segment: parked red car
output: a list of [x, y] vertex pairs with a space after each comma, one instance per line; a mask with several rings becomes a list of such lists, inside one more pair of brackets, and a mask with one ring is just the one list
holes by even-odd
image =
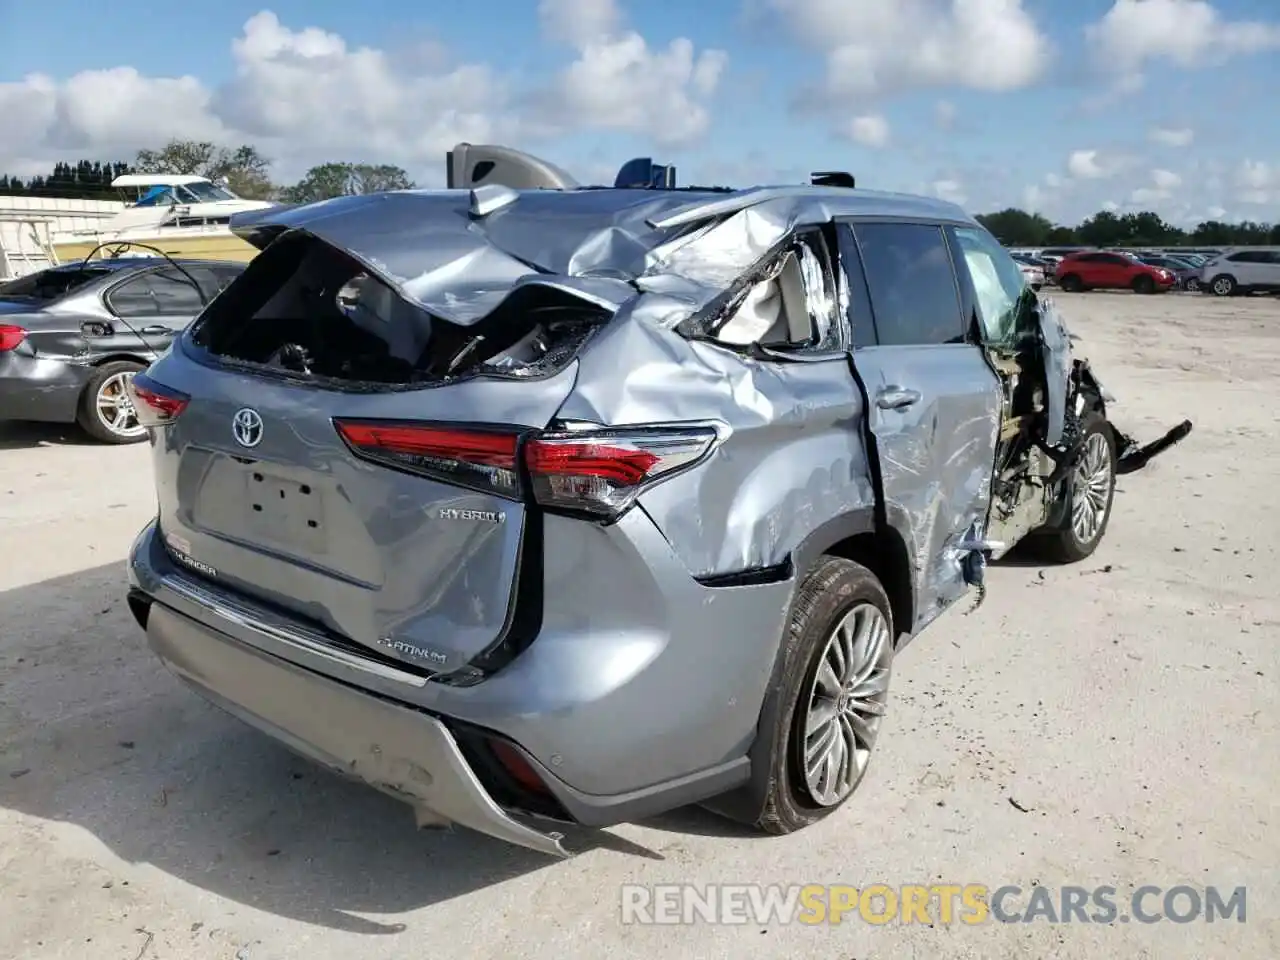
[[1076, 253], [1064, 257], [1056, 267], [1055, 276], [1061, 288], [1065, 293], [1090, 289], [1128, 289], [1145, 294], [1167, 291], [1177, 285], [1178, 279], [1174, 271], [1144, 263], [1130, 256], [1118, 253], [1094, 251]]

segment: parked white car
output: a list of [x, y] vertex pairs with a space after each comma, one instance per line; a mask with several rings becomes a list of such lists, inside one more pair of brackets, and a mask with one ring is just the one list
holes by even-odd
[[1044, 268], [1036, 263], [1029, 262], [1031, 258], [1020, 254], [1014, 254], [1013, 258], [1017, 264], [1024, 279], [1031, 288], [1038, 291], [1046, 283], [1046, 274]]
[[1200, 273], [1200, 287], [1219, 296], [1228, 296], [1258, 292], [1280, 292], [1280, 247], [1250, 247], [1225, 251], [1204, 264]]

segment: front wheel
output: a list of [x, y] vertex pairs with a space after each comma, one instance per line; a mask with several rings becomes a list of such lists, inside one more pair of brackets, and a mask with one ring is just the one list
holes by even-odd
[[1060, 279], [1059, 284], [1062, 291], [1069, 293], [1079, 292], [1083, 290], [1083, 284], [1081, 280], [1077, 275], [1071, 274], [1067, 274]]
[[705, 804], [714, 810], [774, 835], [790, 834], [829, 815], [849, 799], [864, 778], [886, 708], [894, 648], [892, 612], [885, 590], [872, 572], [860, 564], [837, 557], [823, 557], [803, 581], [796, 594], [784, 643], [780, 675], [766, 698], [752, 759], [752, 783], [731, 800]]
[[1152, 278], [1147, 275], [1140, 275], [1132, 281], [1132, 288], [1135, 293], [1147, 295], [1155, 292], [1155, 284]]
[[1214, 278], [1211, 284], [1211, 288], [1214, 294], [1221, 297], [1226, 297], [1234, 295], [1237, 289], [1237, 284], [1234, 277], [1230, 275], [1224, 274]]
[[82, 429], [94, 439], [102, 443], [119, 444], [136, 443], [146, 438], [146, 429], [140, 424], [127, 389], [133, 375], [145, 368], [133, 361], [113, 361], [98, 367], [90, 378], [81, 397], [77, 420]]
[[1112, 511], [1116, 482], [1116, 454], [1112, 430], [1102, 414], [1093, 413], [1085, 420], [1080, 444], [1070, 471], [1064, 481], [1065, 510], [1061, 524], [1044, 532], [1037, 540], [1048, 560], [1061, 563], [1079, 562], [1092, 555], [1104, 537]]

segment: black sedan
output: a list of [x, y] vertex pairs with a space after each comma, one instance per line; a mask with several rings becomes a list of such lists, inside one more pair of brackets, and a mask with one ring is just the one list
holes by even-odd
[[0, 284], [0, 420], [23, 420], [78, 424], [92, 437], [106, 443], [133, 443], [147, 436], [134, 413], [126, 388], [131, 377], [154, 361], [212, 298], [240, 274], [248, 264], [222, 261], [170, 260], [159, 256], [75, 261]]

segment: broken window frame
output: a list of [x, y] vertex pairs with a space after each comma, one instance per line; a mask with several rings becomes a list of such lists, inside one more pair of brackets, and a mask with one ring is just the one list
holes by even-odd
[[[178, 341], [185, 352], [202, 365], [240, 370], [249, 374], [349, 393], [403, 392], [434, 388], [478, 378], [501, 380], [536, 381], [558, 376], [614, 316], [611, 311], [552, 286], [530, 283], [515, 291], [490, 314], [468, 327], [456, 325], [403, 297], [378, 274], [340, 248], [302, 230], [282, 232], [225, 291], [219, 309], [207, 309]], [[236, 355], [237, 325], [282, 319], [258, 316], [290, 285], [317, 245], [351, 262], [351, 275], [331, 292], [331, 307], [349, 323], [353, 320], [338, 295], [358, 278], [390, 289], [391, 295], [409, 307], [421, 311], [438, 333], [432, 332], [408, 379], [365, 379], [305, 370]], [[489, 361], [516, 348], [554, 320], [532, 323], [517, 336], [501, 328], [513, 312], [529, 317], [559, 310], [580, 315], [577, 319], [563, 318], [573, 330], [550, 343], [539, 360], [523, 365], [500, 366]], [[484, 350], [496, 340], [502, 344], [485, 358], [461, 370], [458, 365], [477, 349]], [[438, 335], [445, 339], [439, 358], [423, 360]], [[281, 283], [273, 279], [270, 270], [288, 271], [290, 277]], [[225, 331], [214, 327], [229, 324]]]
[[[807, 227], [791, 234], [767, 253], [730, 288], [703, 311], [678, 326], [676, 331], [688, 339], [705, 342], [745, 356], [787, 362], [816, 362], [847, 356], [851, 348], [851, 332], [848, 325], [847, 307], [849, 300], [847, 282], [832, 253], [835, 248], [829, 224]], [[814, 331], [814, 340], [802, 343], [780, 341], [737, 344], [722, 339], [717, 335], [734, 317], [752, 291], [761, 283], [776, 279], [792, 253], [797, 255], [810, 323]], [[814, 285], [822, 286], [815, 295]]]

